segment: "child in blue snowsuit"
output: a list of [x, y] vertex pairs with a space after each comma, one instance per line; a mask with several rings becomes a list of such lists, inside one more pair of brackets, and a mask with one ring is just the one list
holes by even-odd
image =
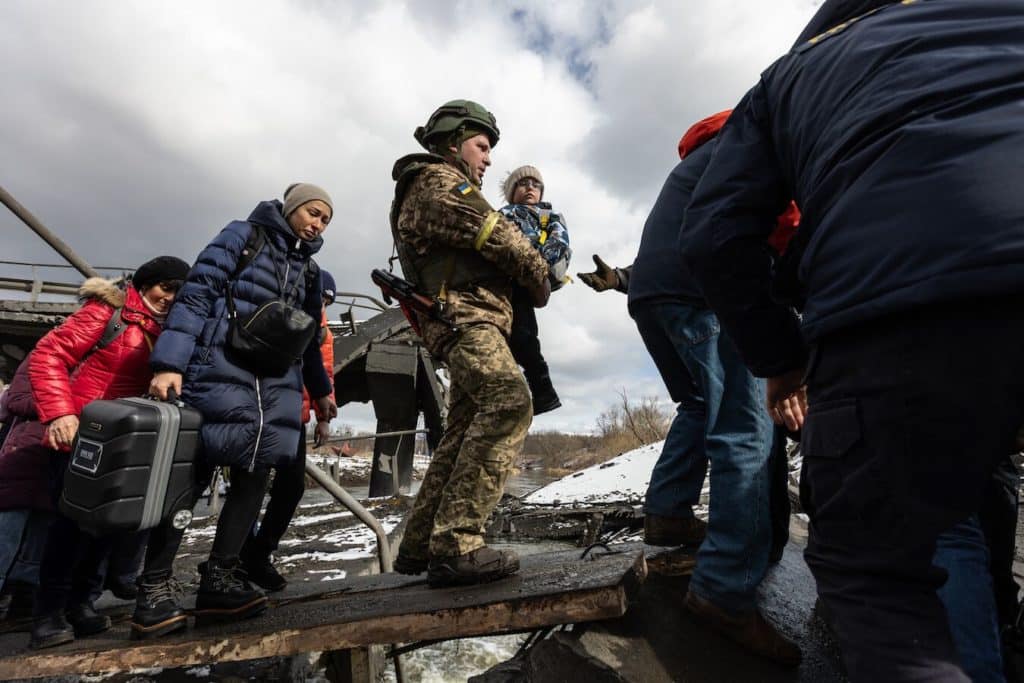
[[[539, 170], [531, 166], [523, 166], [511, 172], [505, 180], [502, 189], [509, 204], [499, 210], [503, 215], [516, 224], [549, 264], [552, 290], [560, 288], [565, 280], [571, 253], [568, 234], [562, 215], [552, 211], [550, 203], [542, 201], [544, 186]], [[551, 381], [548, 366], [541, 353], [536, 315], [530, 295], [522, 287], [515, 287], [512, 295], [513, 321], [509, 343], [515, 361], [522, 367], [533, 397], [533, 414], [537, 415], [560, 407], [561, 403]]]

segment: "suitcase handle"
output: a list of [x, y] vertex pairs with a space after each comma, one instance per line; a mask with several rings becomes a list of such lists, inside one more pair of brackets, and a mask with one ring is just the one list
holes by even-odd
[[[167, 394], [168, 398], [165, 402], [172, 404], [180, 408], [186, 407], [184, 403], [173, 388], [168, 388]], [[143, 396], [149, 400], [160, 401], [160, 398], [152, 394], [148, 393]]]

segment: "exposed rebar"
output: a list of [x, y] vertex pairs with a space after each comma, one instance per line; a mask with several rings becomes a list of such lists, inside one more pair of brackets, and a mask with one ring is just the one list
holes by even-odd
[[21, 220], [36, 233], [73, 266], [85, 277], [100, 277], [99, 273], [80, 257], [64, 242], [39, 221], [30, 211], [22, 205], [8, 192], [0, 185], [0, 201], [6, 206]]

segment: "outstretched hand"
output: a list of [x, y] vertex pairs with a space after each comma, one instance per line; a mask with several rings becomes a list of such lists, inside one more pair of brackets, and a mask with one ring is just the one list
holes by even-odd
[[614, 268], [609, 266], [597, 254], [593, 254], [593, 259], [596, 266], [596, 271], [588, 273], [577, 273], [578, 277], [588, 286], [598, 292], [605, 291], [609, 289], [615, 289], [619, 287], [619, 277]]

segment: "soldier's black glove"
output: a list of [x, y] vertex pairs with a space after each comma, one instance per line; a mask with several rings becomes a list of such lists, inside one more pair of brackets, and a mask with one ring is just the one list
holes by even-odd
[[594, 254], [593, 259], [597, 267], [595, 271], [590, 273], [577, 273], [578, 277], [588, 286], [598, 292], [600, 292], [610, 289], [621, 289], [621, 285], [618, 270], [607, 265], [598, 255]]

